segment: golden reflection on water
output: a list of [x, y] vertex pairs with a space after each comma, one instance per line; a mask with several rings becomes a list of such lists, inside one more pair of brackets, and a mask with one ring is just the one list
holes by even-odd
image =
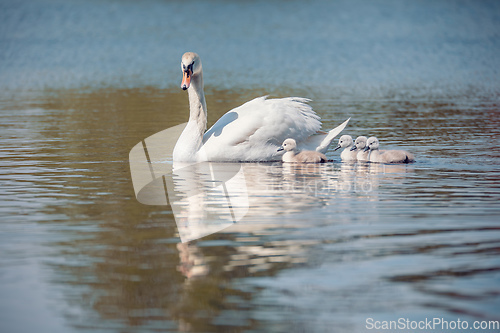
[[[186, 93], [149, 88], [139, 89], [72, 91], [50, 91], [36, 99], [3, 101], [2, 107], [12, 113], [3, 117], [2, 130], [8, 133], [3, 152], [9, 154], [15, 167], [11, 177], [18, 179], [5, 188], [15, 197], [19, 191], [25, 197], [11, 200], [16, 211], [21, 206], [25, 217], [51, 228], [50, 236], [42, 241], [48, 252], [43, 255], [43, 264], [54, 292], [67, 307], [58, 308], [70, 326], [88, 328], [161, 327], [176, 331], [215, 331], [222, 328], [211, 320], [228, 309], [248, 310], [256, 291], [234, 288], [233, 282], [247, 277], [274, 276], [292, 267], [309, 267], [322, 257], [310, 252], [325, 244], [342, 242], [333, 235], [303, 237], [300, 233], [310, 223], [313, 230], [316, 220], [334, 225], [350, 224], [352, 216], [377, 222], [394, 213], [380, 208], [381, 202], [399, 202], [405, 198], [423, 200], [412, 213], [427, 214], [421, 208], [439, 204], [426, 199], [438, 196], [440, 206], [452, 201], [461, 193], [454, 187], [432, 188], [429, 183], [453, 178], [444, 172], [426, 174], [425, 185], [409, 186], [423, 171], [417, 166], [394, 166], [338, 163], [338, 155], [329, 153], [336, 162], [325, 165], [242, 164], [249, 197], [249, 210], [242, 222], [197, 241], [182, 243], [171, 206], [147, 206], [138, 202], [132, 184], [128, 158], [129, 151], [137, 143], [153, 134], [186, 121], [189, 112]], [[377, 135], [386, 138], [387, 143], [410, 147], [418, 159], [440, 158], [453, 159], [458, 153], [447, 148], [454, 142], [469, 138], [471, 129], [481, 129], [484, 138], [498, 133], [497, 118], [489, 116], [482, 122], [473, 121], [483, 116], [484, 110], [471, 108], [463, 110], [450, 104], [422, 102], [343, 103], [319, 100], [314, 106], [327, 123], [335, 124], [347, 115], [354, 117], [345, 133]], [[260, 92], [234, 93], [208, 90], [209, 126], [224, 112], [255, 96]], [[257, 327], [258, 322], [244, 320], [237, 325], [227, 325], [236, 331]], [[465, 182], [477, 176], [464, 174]], [[405, 213], [396, 209], [396, 215]], [[382, 237], [391, 237], [390, 231]]]

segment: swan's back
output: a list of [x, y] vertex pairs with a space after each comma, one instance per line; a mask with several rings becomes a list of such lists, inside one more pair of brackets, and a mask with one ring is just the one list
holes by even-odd
[[317, 133], [321, 127], [320, 118], [307, 103], [309, 99], [294, 97], [275, 99], [268, 99], [264, 96], [252, 100], [230, 111], [221, 117], [203, 136], [203, 151], [210, 160], [257, 161], [263, 160], [278, 159], [277, 149], [286, 138], [294, 137], [299, 147], [311, 136]]
[[372, 162], [385, 163], [411, 163], [415, 161], [414, 155], [406, 151], [402, 150], [388, 150], [384, 151], [381, 151], [379, 155], [374, 156], [373, 161], [371, 157], [370, 155], [370, 161]]
[[303, 151], [294, 156], [295, 162], [304, 163], [322, 163], [327, 162], [327, 157], [323, 154], [319, 152], [313, 151]]
[[292, 151], [290, 151], [285, 153], [282, 157], [282, 161], [286, 163], [323, 163], [328, 161], [326, 156], [320, 152], [314, 151], [302, 151], [296, 154]]

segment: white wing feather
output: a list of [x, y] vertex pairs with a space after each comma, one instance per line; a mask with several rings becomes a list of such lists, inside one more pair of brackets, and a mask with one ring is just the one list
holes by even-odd
[[[320, 118], [307, 103], [309, 99], [293, 97], [278, 99], [268, 99], [264, 96], [252, 100], [230, 111], [221, 117], [204, 135], [202, 148], [208, 159], [212, 161], [266, 161], [280, 159], [277, 150], [285, 139], [293, 138], [300, 144], [318, 132], [321, 127]], [[325, 140], [323, 135], [320, 142]]]
[[335, 128], [331, 130], [325, 134], [314, 135], [306, 139], [301, 148], [305, 150], [315, 150], [324, 154], [325, 154], [334, 138], [343, 131], [342, 130], [347, 126], [350, 119], [349, 117], [347, 120]]

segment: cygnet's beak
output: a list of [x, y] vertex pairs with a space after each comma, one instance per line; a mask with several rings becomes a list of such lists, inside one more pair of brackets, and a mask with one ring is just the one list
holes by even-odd
[[276, 150], [279, 152], [284, 150], [284, 148], [285, 147], [281, 146]]
[[333, 150], [335, 151], [341, 148], [341, 145], [339, 145]]
[[353, 151], [357, 149], [357, 146], [354, 145], [350, 150], [351, 151]]
[[181, 83], [181, 87], [184, 91], [185, 90], [189, 88], [192, 74], [191, 70], [188, 68], [187, 70], [183, 72], [183, 78]]
[[362, 150], [366, 152], [367, 151], [370, 149], [369, 146], [367, 146]]

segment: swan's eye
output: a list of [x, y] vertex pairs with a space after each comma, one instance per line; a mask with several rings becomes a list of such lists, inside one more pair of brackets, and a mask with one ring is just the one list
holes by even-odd
[[194, 61], [192, 63], [186, 66], [183, 62], [182, 65], [182, 70], [185, 72], [189, 70], [189, 72], [190, 70], [192, 74], [193, 73], [193, 69]]
[[194, 61], [192, 63], [187, 66], [187, 70], [186, 68], [184, 69], [185, 71], [188, 70], [192, 73], [193, 73], [193, 69]]

